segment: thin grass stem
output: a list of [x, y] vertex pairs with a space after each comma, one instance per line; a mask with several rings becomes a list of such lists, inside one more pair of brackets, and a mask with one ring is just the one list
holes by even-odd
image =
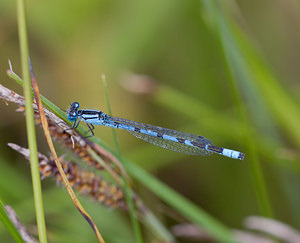
[[[128, 205], [131, 220], [136, 240], [136, 242], [141, 243], [143, 242], [143, 239], [141, 230], [140, 225], [138, 221], [136, 211], [134, 205], [133, 198], [133, 194], [128, 182], [122, 172], [121, 175], [123, 182], [125, 194], [126, 201]], [[108, 110], [108, 114], [111, 115], [111, 109], [108, 92], [107, 86], [107, 82], [104, 73], [102, 76], [102, 80], [104, 88], [105, 97], [107, 105]], [[119, 156], [122, 162], [122, 157], [120, 151], [119, 145], [117, 140], [116, 133], [115, 129], [112, 129], [112, 131], [116, 152]]]
[[29, 53], [27, 35], [26, 21], [25, 12], [25, 5], [24, 0], [17, 0], [17, 13], [18, 23], [19, 37], [21, 56], [22, 74], [24, 81], [24, 91], [26, 110], [26, 123], [28, 144], [30, 151], [31, 168], [32, 182], [34, 197], [36, 216], [39, 237], [39, 241], [43, 243], [47, 242], [46, 228], [45, 221], [43, 205], [41, 185], [37, 152], [37, 143], [36, 138], [34, 118], [32, 104], [31, 81], [30, 82], [29, 60], [28, 62]]

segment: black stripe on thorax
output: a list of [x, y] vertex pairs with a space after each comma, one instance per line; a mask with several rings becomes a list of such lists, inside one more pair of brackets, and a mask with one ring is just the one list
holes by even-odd
[[98, 120], [102, 119], [104, 120], [106, 118], [104, 113], [100, 111], [86, 110], [79, 110], [78, 113], [79, 117], [80, 116], [86, 115], [91, 117], [84, 117], [85, 120], [96, 119], [100, 119]]
[[93, 116], [95, 117], [85, 117], [82, 119], [87, 120], [98, 119], [98, 116]]
[[102, 112], [98, 111], [85, 110], [81, 110], [80, 113], [82, 116], [83, 114], [90, 115], [96, 115], [99, 116], [97, 115], [102, 114]]

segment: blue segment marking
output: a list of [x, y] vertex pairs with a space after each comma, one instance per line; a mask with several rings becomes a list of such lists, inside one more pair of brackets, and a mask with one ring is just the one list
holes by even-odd
[[196, 146], [194, 145], [193, 145], [191, 141], [187, 140], [186, 139], [184, 143], [187, 145], [192, 146]]
[[204, 137], [197, 135], [182, 132], [157, 126], [142, 123], [122, 118], [110, 116], [100, 111], [92, 110], [79, 110], [79, 103], [74, 101], [68, 111], [68, 119], [73, 122], [73, 128], [77, 128], [81, 121], [85, 122], [94, 136], [93, 125], [101, 125], [114, 128], [124, 129], [138, 138], [155, 145], [161, 147], [174, 151], [187, 154], [196, 155], [209, 155], [213, 153], [216, 153], [230, 158], [243, 160], [245, 156], [243, 153], [233, 150], [215, 146], [210, 140]]

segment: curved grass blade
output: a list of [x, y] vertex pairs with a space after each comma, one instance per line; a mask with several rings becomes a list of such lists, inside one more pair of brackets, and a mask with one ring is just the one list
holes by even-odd
[[9, 217], [7, 215], [7, 211], [6, 213], [5, 207], [1, 199], [0, 200], [0, 220], [6, 228], [17, 243], [25, 243], [25, 242], [16, 228]]
[[227, 65], [230, 78], [230, 82], [232, 93], [239, 116], [246, 129], [242, 130], [245, 146], [247, 147], [253, 180], [254, 188], [256, 195], [258, 205], [263, 216], [273, 217], [273, 212], [268, 193], [260, 161], [258, 156], [257, 147], [255, 141], [253, 129], [249, 123], [249, 118], [246, 111], [246, 107], [242, 100], [241, 93], [242, 82], [239, 80], [243, 80], [245, 84], [252, 86], [254, 77], [253, 76], [253, 72], [249, 69], [249, 65], [247, 65], [247, 61], [243, 54], [243, 50], [238, 47], [240, 47], [238, 39], [233, 34], [233, 28], [231, 25], [230, 19], [223, 13], [219, 1], [209, 1], [205, 0], [204, 5], [206, 12], [210, 17], [210, 21], [209, 23], [212, 30], [218, 39], [223, 52], [225, 61]]
[[35, 95], [36, 100], [40, 114], [42, 126], [44, 130], [45, 135], [48, 145], [60, 174], [63, 181], [75, 205], [79, 211], [87, 221], [90, 225], [95, 233], [100, 243], [104, 243], [104, 241], [96, 225], [90, 216], [85, 210], [82, 206], [80, 202], [77, 198], [72, 188], [67, 179], [63, 169], [60, 163], [53, 144], [50, 133], [47, 120], [45, 115], [40, 97], [39, 93], [39, 89], [32, 69], [31, 62], [30, 64], [31, 76], [32, 84]]

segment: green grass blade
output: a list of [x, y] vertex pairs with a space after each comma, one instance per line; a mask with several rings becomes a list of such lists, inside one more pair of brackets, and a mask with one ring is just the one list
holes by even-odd
[[6, 228], [17, 243], [23, 243], [25, 242], [22, 238], [20, 234], [13, 224], [10, 219], [7, 215], [4, 205], [4, 204], [0, 198], [0, 220]]
[[46, 228], [45, 221], [43, 205], [41, 185], [38, 156], [37, 155], [37, 145], [34, 120], [32, 103], [31, 82], [30, 74], [29, 69], [29, 59], [28, 61], [29, 54], [28, 45], [26, 24], [24, 0], [17, 0], [17, 10], [18, 24], [20, 47], [21, 55], [22, 75], [24, 79], [24, 91], [26, 111], [26, 124], [27, 132], [28, 144], [30, 151], [31, 171], [35, 205], [37, 224], [39, 235], [39, 240], [43, 243], [47, 242]]
[[[136, 242], [141, 243], [143, 242], [143, 239], [141, 230], [140, 225], [138, 221], [136, 211], [134, 205], [133, 198], [133, 194], [125, 177], [123, 174], [121, 174], [123, 183], [124, 183], [124, 188], [126, 200], [129, 210], [131, 220], [134, 231]], [[103, 73], [102, 78], [102, 80], [104, 88], [105, 97], [107, 105], [108, 110], [108, 114], [111, 115], [111, 109], [108, 92], [107, 88], [107, 84], [105, 75]], [[121, 155], [119, 145], [117, 140], [116, 133], [115, 129], [112, 128], [112, 132], [115, 146], [117, 154], [122, 158]]]
[[[42, 95], [40, 95], [41, 99], [43, 104], [50, 109], [54, 113], [62, 119], [68, 122], [68, 119], [66, 114], [63, 110], [58, 107], [44, 96]], [[11, 64], [10, 65], [10, 70], [7, 71], [7, 75], [12, 79], [16, 81], [19, 85], [24, 86], [24, 82], [18, 75], [13, 72]], [[31, 94], [34, 94], [33, 91], [32, 87], [31, 90]]]
[[204, 211], [202, 210], [166, 185], [155, 178], [151, 175], [134, 164], [126, 161], [125, 165], [126, 169], [130, 172], [132, 176], [153, 192], [164, 201], [180, 212], [184, 216], [193, 223], [204, 229], [211, 234], [212, 237], [214, 237], [222, 242], [236, 242], [233, 238], [231, 231], [224, 225], [216, 220]]
[[250, 43], [246, 39], [246, 38], [243, 34], [239, 32], [237, 28], [233, 28], [233, 33], [236, 39], [239, 39], [239, 46], [243, 51], [243, 53], [247, 61], [247, 65], [251, 71], [253, 77], [253, 81], [258, 88], [261, 93], [261, 97], [263, 97], [265, 102], [275, 118], [277, 123], [280, 127], [287, 135], [287, 136], [296, 147], [300, 150], [300, 132], [299, 128], [300, 120], [300, 110], [299, 105], [286, 89], [284, 89], [277, 78], [272, 72], [264, 60]]
[[247, 116], [246, 108], [242, 100], [239, 88], [247, 85], [247, 89], [244, 90], [248, 95], [247, 91], [251, 89], [254, 83], [252, 73], [248, 66], [242, 50], [238, 48], [238, 41], [232, 33], [232, 28], [228, 19], [224, 14], [216, 1], [204, 1], [205, 9], [210, 17], [210, 26], [217, 37], [219, 41], [224, 54], [224, 58], [227, 65], [229, 74], [231, 79], [231, 86], [232, 92], [239, 115], [246, 128], [242, 130], [244, 137], [244, 143], [247, 148], [247, 157], [250, 164], [257, 201], [262, 215], [267, 216], [273, 216], [272, 209], [265, 182], [257, 151], [253, 130], [248, 122], [250, 120]]
[[126, 201], [129, 208], [129, 211], [132, 224], [134, 231], [136, 242], [141, 243], [143, 242], [143, 238], [140, 225], [138, 221], [136, 211], [134, 205], [133, 198], [133, 194], [125, 177], [122, 174], [122, 177], [124, 185], [124, 189], [126, 197]]
[[[105, 97], [106, 102], [108, 110], [108, 114], [110, 115], [112, 114], [110, 102], [108, 93], [107, 84], [106, 78], [104, 74], [102, 76], [102, 81], [104, 89]], [[118, 143], [115, 129], [112, 128], [112, 133], [114, 141], [114, 143], [117, 153], [120, 154], [120, 150], [119, 143]]]

